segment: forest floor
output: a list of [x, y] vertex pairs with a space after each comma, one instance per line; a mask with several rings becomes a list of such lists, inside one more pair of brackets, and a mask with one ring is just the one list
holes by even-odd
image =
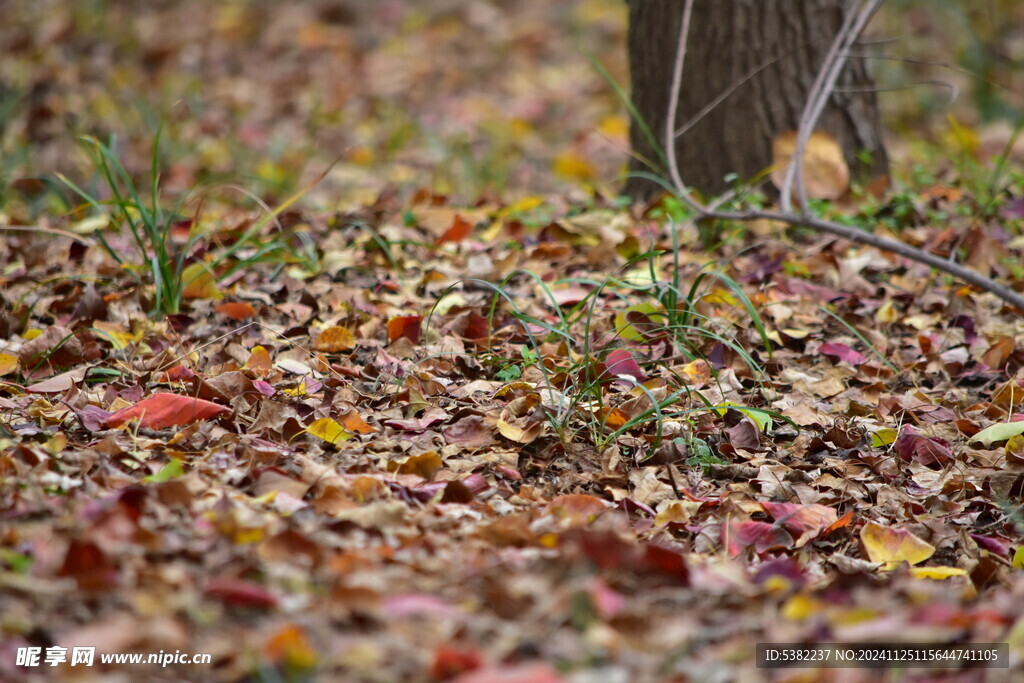
[[[672, 199], [632, 207], [614, 197], [627, 146], [624, 109], [587, 54], [625, 83], [623, 2], [520, 3], [515, 11], [453, 0], [422, 10], [395, 0], [355, 11], [335, 3], [146, 3], [35, 3], [0, 31], [0, 194], [0, 680], [689, 681], [1011, 680], [1024, 666], [1024, 331], [1020, 310], [904, 259], [804, 230], [761, 222], [695, 225]], [[900, 173], [884, 195], [858, 191], [820, 212], [957, 259], [1020, 290], [1024, 289], [1024, 175], [1018, 151], [1000, 157], [1007, 131], [953, 123], [951, 137], [931, 137], [932, 157], [917, 165], [910, 142], [893, 142]], [[757, 668], [756, 644], [1001, 644], [1011, 668], [964, 669], [964, 659], [942, 659], [943, 669]], [[100, 662], [100, 653], [176, 653], [169, 666]], [[160, 169], [160, 200], [152, 204], [150, 164]], [[76, 147], [70, 131], [92, 135], [105, 144]], [[77, 648], [96, 648], [92, 666], [72, 661]], [[162, 122], [161, 151], [154, 165], [150, 148]]]

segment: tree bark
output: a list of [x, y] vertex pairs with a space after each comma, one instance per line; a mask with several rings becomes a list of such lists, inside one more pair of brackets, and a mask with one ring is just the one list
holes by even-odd
[[[796, 129], [809, 92], [844, 18], [845, 0], [696, 0], [693, 11], [676, 128], [689, 127], [676, 141], [679, 170], [685, 184], [707, 195], [719, 194], [731, 187], [725, 176], [736, 173], [742, 181], [754, 179], [769, 169], [772, 162], [772, 140], [780, 133]], [[633, 103], [660, 148], [664, 146], [669, 93], [683, 5], [683, 0], [629, 0], [629, 53]], [[840, 143], [853, 177], [862, 181], [887, 174], [888, 167], [873, 82], [862, 58], [851, 57], [817, 126]], [[630, 134], [633, 153], [630, 170], [664, 174], [664, 161], [634, 119]], [[662, 188], [650, 181], [631, 177], [623, 191], [636, 199], [647, 199]], [[723, 96], [723, 100], [701, 118], [696, 118], [710, 103]]]

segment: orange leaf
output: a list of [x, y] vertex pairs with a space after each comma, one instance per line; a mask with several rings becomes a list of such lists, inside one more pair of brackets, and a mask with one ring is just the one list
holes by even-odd
[[839, 529], [848, 526], [852, 520], [853, 514], [852, 510], [846, 513], [843, 517], [838, 519], [825, 529], [822, 533], [824, 537]]
[[248, 370], [259, 377], [267, 377], [272, 370], [272, 360], [267, 350], [262, 346], [255, 346], [252, 350], [249, 358], [243, 367], [244, 370]]
[[246, 302], [226, 302], [215, 307], [215, 310], [231, 319], [240, 321], [257, 315], [256, 309], [250, 304]]
[[201, 399], [165, 393], [157, 393], [129, 407], [117, 411], [109, 416], [105, 422], [106, 427], [113, 428], [121, 426], [137, 418], [141, 427], [152, 429], [161, 429], [174, 426], [185, 425], [232, 412], [229, 408]]
[[440, 245], [446, 242], [458, 242], [462, 240], [470, 234], [474, 225], [464, 219], [457, 213], [450, 228], [437, 239], [436, 245]]
[[351, 331], [344, 327], [337, 326], [333, 326], [324, 330], [313, 343], [313, 350], [326, 353], [337, 353], [353, 349], [356, 344], [354, 336]]
[[267, 659], [275, 663], [301, 669], [312, 668], [317, 662], [317, 655], [308, 638], [302, 628], [295, 624], [287, 624], [268, 639], [264, 646], [264, 653]]
[[420, 324], [423, 316], [413, 315], [411, 316], [398, 316], [393, 318], [388, 321], [388, 342], [393, 342], [399, 338], [404, 337], [414, 344], [420, 343]]
[[364, 434], [378, 431], [376, 428], [370, 425], [354, 410], [350, 410], [349, 412], [339, 418], [339, 423], [348, 432]]

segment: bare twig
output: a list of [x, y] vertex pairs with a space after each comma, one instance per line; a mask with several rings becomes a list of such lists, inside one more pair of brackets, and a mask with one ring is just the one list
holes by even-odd
[[1004, 301], [1024, 311], [1024, 295], [969, 268], [899, 241], [889, 239], [855, 228], [805, 214], [756, 210], [735, 212], [721, 211], [709, 211], [701, 213], [700, 218], [742, 221], [740, 222], [762, 219], [782, 222], [791, 225], [799, 225], [859, 243], [873, 246], [885, 251], [899, 255], [949, 274], [967, 283], [997, 296]]
[[71, 231], [39, 225], [28, 226], [16, 225], [1, 225], [0, 231], [16, 231], [37, 233], [50, 234], [69, 238], [93, 246], [96, 244], [88, 235], [75, 233]]
[[685, 60], [694, 0], [686, 0], [683, 11], [671, 86], [669, 95], [668, 112], [664, 136], [669, 171], [673, 185], [678, 195], [694, 209], [703, 210], [703, 206], [694, 198], [682, 179], [679, 170], [676, 153], [676, 140], [675, 131], [682, 80], [682, 76]]
[[791, 212], [791, 192], [795, 179], [801, 212], [805, 212], [808, 206], [802, 163], [807, 143], [834, 90], [837, 81], [848, 60], [850, 50], [884, 0], [859, 0], [846, 16], [841, 29], [831, 47], [813, 85], [800, 120], [795, 151], [781, 190], [781, 206], [784, 212]]

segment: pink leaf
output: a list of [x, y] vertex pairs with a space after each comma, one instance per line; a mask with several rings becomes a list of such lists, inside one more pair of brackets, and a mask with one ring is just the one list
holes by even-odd
[[624, 349], [616, 349], [609, 352], [605, 362], [608, 373], [613, 376], [626, 375], [633, 377], [638, 382], [642, 382], [646, 380], [646, 376], [629, 351]]
[[841, 361], [844, 361], [851, 365], [855, 366], [863, 363], [867, 360], [864, 355], [844, 344], [829, 342], [825, 342], [819, 347], [819, 351], [824, 355], [837, 358]]

